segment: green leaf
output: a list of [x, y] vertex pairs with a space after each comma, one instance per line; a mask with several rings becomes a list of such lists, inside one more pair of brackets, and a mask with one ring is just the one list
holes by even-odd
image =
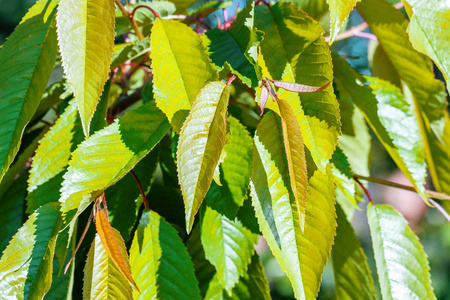
[[65, 94], [63, 93], [67, 90], [67, 85], [64, 81], [60, 81], [54, 83], [47, 87], [44, 93], [33, 117], [32, 122], [43, 117], [48, 111], [50, 109], [64, 99]]
[[58, 8], [57, 21], [58, 40], [62, 59], [62, 64], [69, 83], [77, 100], [78, 106], [85, 136], [89, 136], [90, 123], [95, 111], [104, 87], [107, 80], [114, 48], [115, 5], [113, 0], [83, 0], [75, 2], [71, 0], [61, 0]]
[[0, 263], [0, 296], [4, 299], [41, 299], [50, 288], [52, 277], [52, 267], [55, 244], [57, 235], [61, 225], [61, 221], [58, 203], [50, 203], [43, 206], [33, 213], [19, 230], [3, 253]]
[[230, 6], [233, 2], [234, 1], [228, 1], [206, 0], [199, 0], [201, 1], [197, 1], [187, 9], [189, 14], [194, 16], [197, 18], [203, 18], [215, 11], [219, 9], [225, 9]]
[[316, 20], [323, 16], [329, 9], [328, 5], [326, 0], [290, 0], [289, 2], [293, 3], [295, 5], [302, 10], [306, 12], [310, 16]]
[[364, 300], [366, 299], [377, 300], [377, 295], [373, 279], [367, 261], [366, 257], [358, 239], [342, 208], [337, 203], [336, 207], [337, 217], [337, 228], [336, 232], [335, 243], [332, 249], [332, 259], [335, 282], [336, 299], [359, 299]]
[[27, 181], [28, 175], [27, 173], [23, 173], [20, 177], [15, 180], [0, 198], [0, 252], [3, 252], [11, 239], [17, 231], [22, 225], [22, 216], [24, 211]]
[[[261, 54], [258, 58], [258, 62], [261, 66], [263, 71], [263, 77], [289, 82], [319, 87], [331, 81], [333, 77], [330, 50], [322, 35], [322, 27], [295, 6], [285, 2], [279, 2], [269, 8], [265, 5], [255, 6], [255, 26], [264, 32], [264, 39], [261, 43]], [[325, 168], [337, 144], [337, 137], [340, 132], [340, 121], [338, 104], [334, 95], [332, 85], [319, 92], [302, 94], [300, 99], [299, 94], [280, 89], [278, 92], [279, 98], [284, 99], [290, 104], [297, 118], [306, 145], [320, 170], [325, 173]], [[278, 112], [276, 103], [268, 102], [266, 107]]]
[[355, 197], [355, 183], [353, 179], [353, 172], [350, 164], [347, 157], [343, 151], [338, 146], [333, 154], [331, 162], [333, 167], [332, 170], [336, 186], [351, 203], [355, 207], [357, 207], [357, 201]]
[[[122, 274], [117, 267], [109, 257], [108, 253], [103, 244], [99, 235], [97, 234], [89, 250], [84, 271], [83, 300], [98, 299], [132, 299], [132, 288], [127, 279]], [[126, 254], [126, 246], [122, 243], [120, 250]], [[118, 231], [113, 231], [117, 238], [121, 238]]]
[[245, 274], [254, 252], [254, 246], [258, 239], [258, 235], [253, 233], [242, 224], [238, 218], [230, 219], [209, 206], [207, 202], [212, 202], [217, 199], [205, 199], [206, 204], [201, 213], [201, 239], [206, 258], [215, 266], [217, 279], [222, 287], [231, 295], [233, 287], [239, 282], [239, 278]]
[[[199, 92], [208, 82], [217, 80], [217, 75], [207, 54], [206, 48], [202, 43], [201, 39], [191, 28], [177, 21], [157, 19], [152, 29], [151, 47], [152, 51], [151, 54], [153, 73], [153, 90], [155, 99], [158, 106], [167, 116], [177, 132], [178, 132], [182, 125], [187, 113]], [[179, 110], [185, 111], [176, 115]]]
[[300, 226], [303, 232], [304, 228], [307, 194], [308, 178], [305, 154], [303, 139], [301, 133], [297, 120], [289, 104], [283, 99], [276, 100], [280, 111], [284, 148], [289, 172], [290, 184], [295, 200], [297, 208], [299, 212], [299, 218]]
[[383, 299], [403, 299], [407, 294], [409, 298], [422, 299], [436, 299], [432, 289], [427, 256], [418, 238], [411, 229], [406, 221], [398, 212], [388, 205], [375, 205], [369, 204], [367, 211], [368, 220], [370, 229], [381, 290]]
[[175, 229], [172, 228], [169, 223], [162, 218], [157, 213], [150, 211], [144, 211], [142, 217], [131, 246], [130, 255], [130, 259], [133, 275], [142, 294], [139, 294], [135, 289], [133, 295], [135, 299], [200, 299], [200, 294], [198, 288], [198, 284], [194, 272], [194, 268], [184, 245], [180, 239]]
[[230, 297], [222, 288], [217, 275], [214, 276], [209, 284], [208, 290], [204, 299], [228, 300], [253, 299], [264, 300], [271, 299], [268, 283], [261, 263], [257, 254], [254, 254], [251, 259], [251, 262], [248, 267], [248, 271], [239, 279], [239, 281], [233, 289]]
[[102, 129], [108, 125], [107, 118], [110, 100], [109, 97], [111, 85], [111, 81], [109, 79], [105, 84], [104, 89], [99, 102], [97, 106], [97, 108], [92, 118], [91, 122], [90, 131], [90, 135], [96, 132], [97, 131]]
[[58, 1], [54, 0], [39, 0], [28, 12], [14, 31], [0, 49], [0, 86], [5, 87], [0, 90], [0, 113], [2, 117], [0, 129], [0, 182], [14, 159], [19, 149], [24, 129], [35, 113], [45, 89], [47, 82], [50, 77], [56, 57], [57, 46], [56, 41], [55, 18]]
[[409, 38], [414, 48], [430, 57], [440, 69], [446, 79], [448, 89], [450, 89], [450, 55], [446, 49], [450, 37], [450, 33], [448, 29], [450, 29], [450, 4], [444, 1], [435, 0], [429, 1], [405, 0], [405, 2], [411, 6], [413, 14], [410, 17], [410, 21], [408, 27]]
[[120, 65], [128, 61], [132, 61], [146, 54], [150, 49], [150, 39], [143, 39], [145, 40], [121, 44], [114, 46], [114, 52], [112, 60], [111, 69], [114, 69]]
[[105, 128], [97, 132], [83, 142], [79, 146], [72, 154], [68, 170], [64, 175], [64, 180], [61, 190], [61, 196], [59, 200], [62, 204], [61, 209], [66, 222], [70, 220], [74, 212], [78, 215], [97, 197], [108, 187], [115, 183], [132, 169], [143, 157], [147, 155], [167, 132], [170, 126], [165, 116], [156, 106], [154, 102], [150, 102], [127, 113]]
[[226, 138], [226, 119], [230, 88], [226, 85], [220, 82], [212, 82], [205, 86], [201, 91], [193, 104], [191, 112], [182, 127], [178, 143], [177, 158], [177, 167], [180, 184], [185, 204], [186, 224], [187, 232], [191, 231], [195, 215], [197, 212], [211, 184], [216, 166], [218, 162], [224, 146]]
[[172, 3], [174, 3], [177, 9], [176, 12], [176, 14], [181, 14], [186, 13], [188, 8], [197, 1], [195, 0], [172, 0]]
[[297, 299], [312, 299], [316, 297], [319, 288], [321, 275], [330, 252], [336, 227], [334, 205], [335, 196], [333, 178], [330, 167], [326, 168], [326, 176], [314, 168], [312, 162], [308, 162], [309, 183], [304, 233], [302, 234], [298, 217], [298, 208], [289, 186], [288, 169], [278, 127], [276, 115], [270, 112], [265, 115], [257, 129], [254, 140], [251, 180], [250, 184], [252, 200], [261, 231], [266, 239], [272, 252], [292, 283]]
[[330, 37], [330, 44], [332, 44], [335, 38], [344, 24], [350, 13], [353, 9], [355, 7], [356, 3], [362, 1], [360, 0], [326, 0], [330, 8], [330, 26], [331, 30]]
[[351, 97], [354, 103], [363, 113], [367, 121], [397, 165], [411, 182], [425, 200], [424, 185], [427, 174], [425, 156], [418, 122], [414, 113], [414, 105], [409, 103], [404, 97], [398, 88], [385, 81], [373, 77], [369, 79], [369, 87], [363, 84], [364, 78], [359, 75], [344, 62], [338, 55], [333, 53], [335, 80], [340, 90], [345, 90]]

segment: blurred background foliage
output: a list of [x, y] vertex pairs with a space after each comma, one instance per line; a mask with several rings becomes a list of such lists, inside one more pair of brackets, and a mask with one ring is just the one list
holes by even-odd
[[[419, 236], [429, 258], [433, 285], [437, 298], [441, 300], [450, 300], [450, 226], [442, 216], [434, 209], [429, 209], [418, 196], [410, 192], [373, 184], [369, 184], [369, 190], [375, 202], [391, 204], [407, 218], [411, 226]], [[371, 56], [376, 46], [376, 42], [361, 38], [352, 37], [335, 43], [333, 49], [346, 58], [353, 68], [362, 74], [371, 75]], [[261, 238], [257, 248], [263, 262], [266, 274], [270, 284], [273, 299], [278, 300], [294, 299], [290, 283], [266, 245], [265, 241]], [[6, 39], [28, 10], [37, 1], [33, 0], [0, 0], [0, 45], [4, 43]], [[371, 170], [371, 176], [408, 184], [406, 179], [398, 170], [393, 162], [376, 137], [372, 133]], [[361, 203], [361, 211], [356, 211], [353, 220], [353, 225], [366, 253], [375, 280], [377, 285], [377, 277], [370, 236], [366, 218], [365, 206], [368, 203]], [[330, 262], [325, 268], [322, 284], [318, 299], [335, 299], [333, 272]], [[363, 20], [356, 11], [353, 11], [348, 19], [347, 28], [360, 24]], [[243, 8], [246, 2], [242, 0], [234, 0], [227, 10], [228, 16], [233, 16], [236, 11], [236, 7]], [[324, 26], [326, 33], [330, 15], [326, 12], [313, 16]], [[216, 15], [223, 22], [223, 12], [219, 10], [205, 20], [213, 27], [216, 25]], [[304, 5], [312, 0], [291, 0], [296, 4]], [[436, 76], [443, 80], [442, 74], [435, 68]], [[388, 0], [392, 3], [399, 2], [395, 0]]]

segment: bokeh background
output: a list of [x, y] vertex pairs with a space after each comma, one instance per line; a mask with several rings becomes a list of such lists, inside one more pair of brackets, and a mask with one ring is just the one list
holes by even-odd
[[[450, 226], [446, 221], [443, 216], [438, 213], [436, 209], [429, 209], [415, 193], [405, 191], [373, 184], [369, 184], [369, 190], [376, 203], [387, 203], [392, 205], [404, 215], [418, 235], [429, 257], [433, 284], [437, 298], [441, 300], [450, 300]], [[289, 281], [268, 249], [265, 241], [261, 238], [257, 248], [264, 265], [266, 274], [271, 287], [273, 299], [285, 300], [294, 299], [292, 289]], [[375, 46], [366, 39], [358, 38], [348, 38], [333, 45], [333, 49], [340, 54], [349, 58], [349, 63], [362, 74], [371, 75], [369, 55]], [[6, 39], [28, 10], [37, 1], [33, 0], [0, 0], [0, 45], [4, 43]], [[397, 168], [375, 136], [372, 133], [371, 168], [371, 176], [382, 178], [401, 183], [408, 184], [405, 178]], [[368, 203], [361, 203], [361, 211], [356, 211], [353, 220], [353, 225], [365, 251], [375, 280], [378, 285], [370, 235], [365, 214], [365, 207]], [[333, 272], [330, 262], [325, 268], [322, 285], [318, 299], [335, 299]], [[349, 27], [357, 25], [363, 22], [357, 11], [352, 11], [347, 26]], [[228, 14], [232, 16], [238, 3], [241, 8], [245, 5], [243, 0], [234, 0], [233, 4], [228, 9]], [[326, 28], [329, 17], [325, 14], [321, 19]], [[207, 21], [214, 26], [216, 21], [215, 17], [210, 17]], [[442, 80], [442, 74], [435, 68], [436, 76]], [[218, 17], [222, 19], [223, 13], [217, 12]], [[398, 2], [391, 0], [392, 3]]]

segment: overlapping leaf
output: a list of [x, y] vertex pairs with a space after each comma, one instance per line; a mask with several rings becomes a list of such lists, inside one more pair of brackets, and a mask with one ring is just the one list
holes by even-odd
[[113, 0], [85, 0], [79, 1], [65, 0], [61, 0], [58, 8], [57, 21], [58, 40], [62, 59], [62, 64], [69, 83], [73, 90], [78, 106], [85, 135], [89, 136], [90, 123], [103, 90], [104, 85], [107, 79], [113, 54], [115, 28], [115, 5]]
[[447, 88], [450, 89], [450, 54], [446, 51], [450, 37], [450, 5], [448, 2], [436, 0], [429, 1], [409, 0], [405, 0], [412, 8], [412, 15], [410, 15], [410, 22], [408, 26], [408, 31], [411, 43], [415, 49], [429, 56], [437, 65], [445, 76], [447, 83]]
[[316, 20], [323, 16], [329, 9], [326, 0], [291, 0], [288, 2], [291, 2], [302, 10], [306, 12], [310, 16]]
[[95, 222], [97, 232], [99, 237], [108, 256], [123, 276], [125, 278], [135, 287], [138, 288], [131, 274], [131, 269], [125, 244], [119, 232], [113, 228], [110, 224], [108, 219], [103, 211], [98, 211], [96, 215]]
[[419, 240], [409, 226], [406, 220], [396, 211], [392, 207], [385, 205], [375, 205], [369, 204], [367, 211], [368, 220], [370, 229], [381, 290], [383, 299], [404, 299], [406, 295], [411, 299], [436, 299], [432, 289], [427, 257]]
[[371, 87], [373, 88], [373, 93], [366, 85], [359, 84], [365, 80], [347, 65], [343, 60], [333, 53], [335, 80], [340, 90], [345, 90], [350, 96], [353, 102], [363, 113], [367, 121], [397, 165], [407, 177], [415, 187], [420, 194], [424, 197], [424, 187], [426, 176], [426, 167], [425, 156], [421, 137], [418, 122], [414, 113], [414, 106], [408, 103], [398, 88], [385, 81], [370, 78]]
[[114, 46], [114, 52], [112, 60], [111, 69], [117, 68], [120, 64], [127, 62], [125, 61], [133, 60], [147, 53], [150, 49], [150, 39], [143, 39], [145, 40], [121, 44]]
[[254, 246], [257, 242], [258, 236], [245, 227], [238, 218], [230, 219], [209, 206], [208, 203], [216, 201], [220, 199], [206, 199], [206, 204], [201, 214], [201, 239], [206, 258], [215, 266], [217, 279], [222, 287], [231, 295], [232, 290], [239, 281], [239, 278], [245, 274], [254, 252]]
[[320, 283], [321, 275], [330, 251], [336, 227], [334, 205], [335, 196], [333, 178], [331, 174], [331, 168], [327, 167], [326, 176], [312, 166], [308, 169], [309, 183], [304, 233], [301, 232], [298, 209], [290, 187], [289, 173], [280, 136], [277, 132], [277, 121], [274, 113], [269, 112], [263, 119], [257, 129], [254, 140], [251, 180], [250, 184], [252, 200], [261, 230], [276, 258], [292, 283], [296, 297], [300, 299], [311, 299], [316, 297]]
[[335, 185], [336, 183], [336, 188], [340, 190], [347, 200], [348, 199], [353, 206], [357, 208], [356, 194], [355, 187], [355, 183], [353, 179], [353, 172], [350, 164], [347, 157], [343, 151], [338, 146], [335, 151], [331, 161], [332, 165], [332, 169]]
[[57, 51], [55, 21], [57, 0], [39, 0], [28, 12], [14, 31], [0, 49], [0, 100], [0, 113], [2, 117], [0, 123], [0, 182], [14, 159], [19, 149], [24, 128], [34, 115], [38, 106], [53, 68]]
[[[263, 67], [263, 77], [268, 77], [272, 79], [319, 87], [331, 81], [333, 76], [329, 48], [322, 36], [322, 27], [292, 4], [284, 2], [279, 2], [269, 8], [264, 5], [260, 5], [255, 8], [255, 26], [264, 32], [264, 39], [261, 43], [261, 54], [258, 59], [258, 63]], [[332, 154], [337, 143], [337, 137], [340, 132], [340, 121], [338, 105], [331, 85], [325, 89], [318, 92], [307, 94], [302, 94], [300, 99], [299, 94], [283, 90], [279, 90], [279, 96], [290, 104], [298, 120], [306, 146], [311, 152], [313, 158], [321, 171], [325, 172], [326, 165]], [[267, 108], [278, 111], [277, 105], [269, 101]]]
[[259, 259], [257, 254], [254, 254], [251, 259], [248, 270], [240, 279], [232, 291], [231, 296], [226, 293], [221, 286], [217, 275], [215, 275], [209, 283], [208, 290], [205, 296], [205, 299], [230, 300], [251, 299], [266, 300], [271, 299], [268, 283], [264, 273], [263, 267]]
[[193, 104], [192, 109], [182, 128], [178, 142], [177, 157], [177, 165], [179, 180], [185, 204], [186, 222], [186, 228], [189, 233], [192, 228], [194, 218], [211, 184], [216, 166], [224, 147], [226, 138], [226, 118], [230, 87], [220, 82], [212, 82], [204, 87], [201, 91]]
[[342, 208], [337, 203], [336, 207], [337, 217], [337, 228], [336, 232], [335, 243], [332, 249], [332, 261], [333, 265], [336, 291], [336, 299], [359, 299], [364, 300], [368, 299], [375, 300], [377, 297], [373, 279], [368, 265], [366, 257], [358, 239]]
[[69, 221], [74, 212], [81, 213], [91, 201], [101, 194], [103, 190], [115, 183], [133, 168], [160, 140], [166, 133], [170, 126], [165, 116], [156, 106], [154, 102], [150, 102], [118, 118], [116, 122], [97, 132], [82, 143], [73, 153], [70, 161], [68, 170], [64, 177], [60, 201], [62, 205], [61, 209], [65, 215], [72, 212], [64, 221]]
[[58, 203], [50, 203], [43, 206], [33, 213], [25, 223], [19, 230], [3, 253], [0, 263], [0, 298], [5, 299], [41, 299], [50, 288], [52, 277], [52, 267], [54, 250], [56, 238], [61, 225], [61, 221]]
[[[158, 106], [167, 116], [178, 132], [191, 106], [200, 90], [207, 83], [217, 79], [217, 75], [207, 54], [206, 49], [198, 35], [185, 25], [176, 21], [157, 19], [152, 29], [151, 47], [152, 51], [151, 55], [153, 71], [153, 90], [156, 102]], [[179, 110], [183, 111], [177, 114]]]
[[344, 23], [355, 6], [357, 2], [359, 2], [362, 0], [345, 0], [341, 1], [337, 0], [326, 0], [329, 5], [330, 13], [330, 30], [331, 28], [330, 36], [330, 44], [332, 43], [342, 27]]
[[[83, 299], [87, 300], [94, 299], [132, 299], [132, 288], [129, 282], [122, 274], [117, 267], [109, 257], [108, 253], [103, 244], [99, 235], [96, 235], [88, 254], [84, 271]], [[126, 253], [126, 246], [122, 243], [120, 251]], [[111, 238], [121, 238], [118, 232], [114, 230], [115, 237]]]
[[198, 284], [194, 272], [194, 268], [184, 245], [180, 239], [175, 229], [166, 221], [156, 213], [151, 211], [144, 211], [138, 228], [134, 237], [130, 252], [130, 259], [133, 275], [140, 290], [141, 294], [134, 290], [133, 295], [135, 299], [200, 299], [200, 294], [198, 288]]

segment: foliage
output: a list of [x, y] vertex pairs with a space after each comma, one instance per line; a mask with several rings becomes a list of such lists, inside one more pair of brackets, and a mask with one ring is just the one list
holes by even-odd
[[[408, 19], [386, 0], [298, 0], [287, 2], [250, 1], [232, 17], [228, 17], [230, 1], [181, 0], [146, 2], [124, 5], [119, 0], [38, 0], [0, 49], [0, 277], [0, 299], [69, 299], [73, 296], [94, 299], [271, 299], [270, 289], [256, 247], [261, 234], [291, 283], [296, 299], [315, 299], [318, 295], [326, 262], [332, 259], [337, 299], [377, 299], [377, 280], [383, 299], [435, 299], [427, 256], [419, 240], [402, 215], [388, 205], [374, 204], [361, 179], [416, 191], [428, 205], [440, 207], [439, 201], [449, 201], [450, 188], [450, 128], [444, 84], [434, 77], [432, 60], [449, 82], [449, 4], [437, 1], [404, 0]], [[358, 36], [377, 39], [372, 76], [362, 75], [330, 47], [333, 43], [356, 33], [357, 29], [344, 31], [349, 14], [355, 7], [372, 31]], [[370, 129], [411, 184], [411, 188], [369, 177]], [[351, 224], [351, 213], [360, 206], [362, 189], [371, 203], [366, 208], [379, 280], [372, 278], [367, 257]], [[65, 71], [60, 81], [47, 86], [51, 71], [61, 68]], [[438, 192], [426, 190], [427, 170]]]

